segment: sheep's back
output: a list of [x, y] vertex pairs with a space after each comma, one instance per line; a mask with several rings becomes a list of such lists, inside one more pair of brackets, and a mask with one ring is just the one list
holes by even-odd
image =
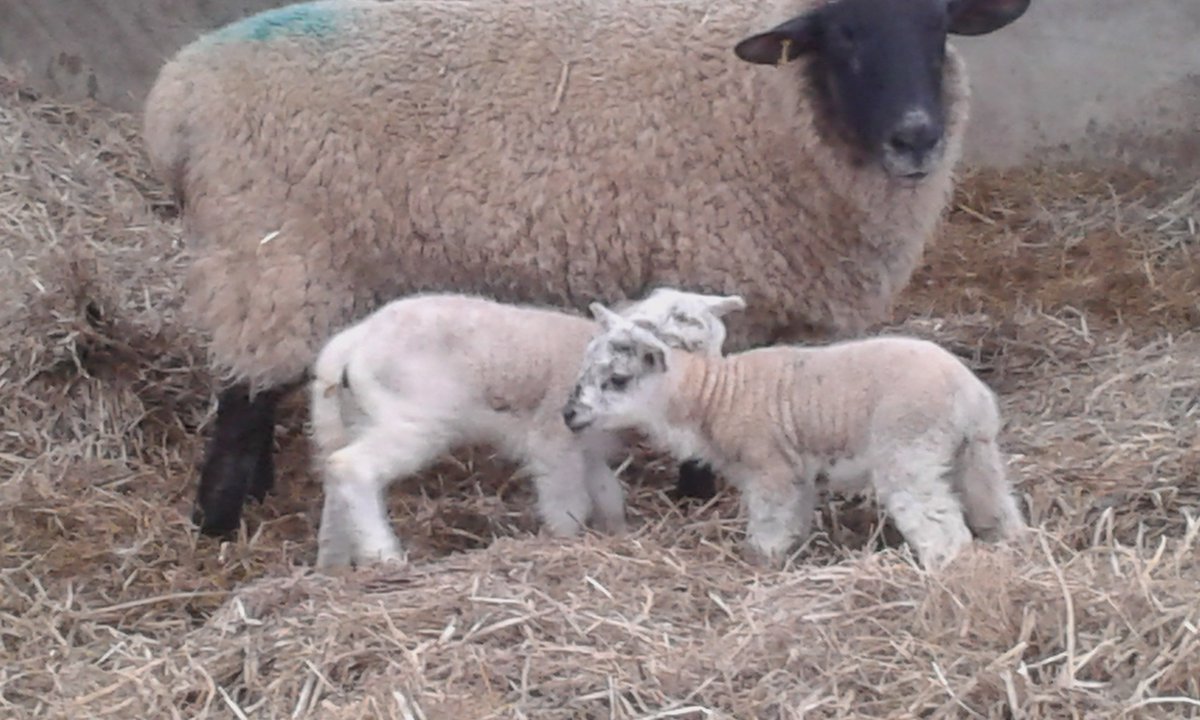
[[652, 283], [747, 296], [750, 311], [730, 322], [730, 348], [794, 335], [806, 317], [853, 330], [882, 313], [914, 261], [909, 247], [896, 262], [878, 258], [880, 247], [921, 245], [927, 229], [874, 224], [839, 194], [849, 181], [804, 170], [807, 156], [820, 141], [777, 120], [795, 111], [764, 99], [763, 72], [734, 59], [732, 45], [765, 22], [760, 5], [716, 0], [407, 1], [328, 0], [270, 11], [217, 31], [190, 45], [165, 67], [146, 104], [146, 136], [153, 162], [183, 202], [185, 232], [193, 258], [187, 289], [188, 307], [200, 328], [210, 331], [213, 361], [233, 376], [272, 385], [303, 372], [321, 340], [396, 295], [427, 290], [451, 290], [573, 307], [640, 294]]

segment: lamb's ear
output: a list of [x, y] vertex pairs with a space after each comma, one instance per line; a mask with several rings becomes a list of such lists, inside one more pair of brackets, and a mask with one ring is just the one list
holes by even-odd
[[734, 48], [734, 52], [739, 59], [756, 64], [781, 65], [816, 49], [820, 25], [819, 9], [793, 18], [765, 32], [750, 36], [740, 41]]
[[722, 317], [730, 312], [743, 310], [747, 307], [747, 303], [741, 295], [732, 295], [730, 296], [713, 296], [708, 302], [708, 308], [711, 313], [718, 317]]
[[603, 327], [607, 330], [619, 325], [619, 322], [622, 318], [617, 314], [610, 310], [600, 303], [594, 302], [589, 305], [589, 309], [594, 319]]
[[949, 0], [947, 4], [947, 12], [949, 19], [948, 32], [955, 35], [972, 36], [988, 34], [1006, 26], [1022, 16], [1031, 4], [1031, 0]]
[[665, 346], [658, 344], [647, 344], [641, 344], [640, 350], [641, 354], [641, 360], [644, 370], [648, 373], [660, 373], [666, 371], [666, 357]]

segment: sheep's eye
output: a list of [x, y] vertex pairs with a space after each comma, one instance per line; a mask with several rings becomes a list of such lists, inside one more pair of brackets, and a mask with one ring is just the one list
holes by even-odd
[[628, 385], [630, 378], [626, 376], [614, 376], [605, 383], [606, 387], [605, 389], [620, 391], [624, 390]]
[[838, 24], [827, 29], [827, 37], [830, 49], [844, 60], [851, 59], [860, 44], [859, 31], [851, 26]]

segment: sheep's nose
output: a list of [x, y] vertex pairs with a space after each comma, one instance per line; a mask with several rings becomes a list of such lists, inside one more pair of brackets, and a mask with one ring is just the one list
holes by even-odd
[[575, 419], [577, 414], [573, 407], [568, 406], [563, 409], [562, 416], [565, 423], [570, 427]]
[[894, 130], [887, 143], [891, 151], [915, 158], [920, 158], [932, 151], [941, 139], [941, 129], [926, 114], [922, 113], [908, 118]]

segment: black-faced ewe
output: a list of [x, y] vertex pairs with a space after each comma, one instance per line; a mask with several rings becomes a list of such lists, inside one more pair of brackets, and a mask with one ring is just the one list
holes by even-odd
[[972, 532], [985, 539], [1009, 539], [1024, 527], [997, 443], [1000, 421], [995, 394], [952, 354], [927, 341], [898, 337], [855, 340], [819, 347], [775, 346], [722, 356], [704, 356], [670, 349], [643, 328], [594, 303], [591, 310], [605, 329], [589, 342], [575, 386], [563, 410], [563, 420], [575, 432], [639, 430], [657, 446], [680, 457], [703, 457], [739, 488], [748, 518], [749, 558], [774, 565], [810, 531], [819, 475], [828, 481], [831, 492], [856, 493], [871, 487], [925, 567], [941, 567], [972, 541]]
[[[590, 519], [600, 530], [617, 531], [625, 526], [623, 492], [606, 460], [619, 446], [615, 437], [603, 431], [571, 433], [563, 423], [560, 412], [586, 344], [599, 328], [589, 319], [552, 310], [502, 304], [474, 296], [430, 294], [396, 300], [333, 337], [318, 355], [310, 394], [315, 455], [324, 473], [325, 499], [319, 535], [318, 567], [401, 558], [401, 547], [388, 522], [384, 500], [386, 487], [396, 478], [417, 473], [442, 454], [463, 444], [488, 443], [530, 471], [537, 489], [539, 515], [551, 535], [575, 535]], [[746, 307], [741, 297], [705, 296], [662, 289], [623, 311], [628, 320], [665, 343], [717, 357], [726, 332], [719, 316]]]
[[581, 310], [593, 299], [613, 303], [659, 285], [746, 297], [752, 309], [730, 327], [730, 345], [854, 332], [884, 317], [908, 280], [947, 203], [968, 115], [968, 81], [962, 60], [946, 43], [947, 33], [974, 35], [995, 31], [1023, 15], [1031, 0], [472, 0], [329, 0], [269, 10], [208, 34], [184, 48], [164, 66], [145, 103], [144, 132], [150, 158], [180, 202], [190, 263], [186, 307], [194, 325], [208, 335], [212, 367], [224, 378], [212, 441], [201, 473], [197, 512], [204, 532], [236, 529], [246, 493], [261, 498], [273, 484], [271, 449], [275, 406], [283, 393], [303, 379], [319, 348], [333, 333], [395, 297], [422, 291], [454, 291]]

